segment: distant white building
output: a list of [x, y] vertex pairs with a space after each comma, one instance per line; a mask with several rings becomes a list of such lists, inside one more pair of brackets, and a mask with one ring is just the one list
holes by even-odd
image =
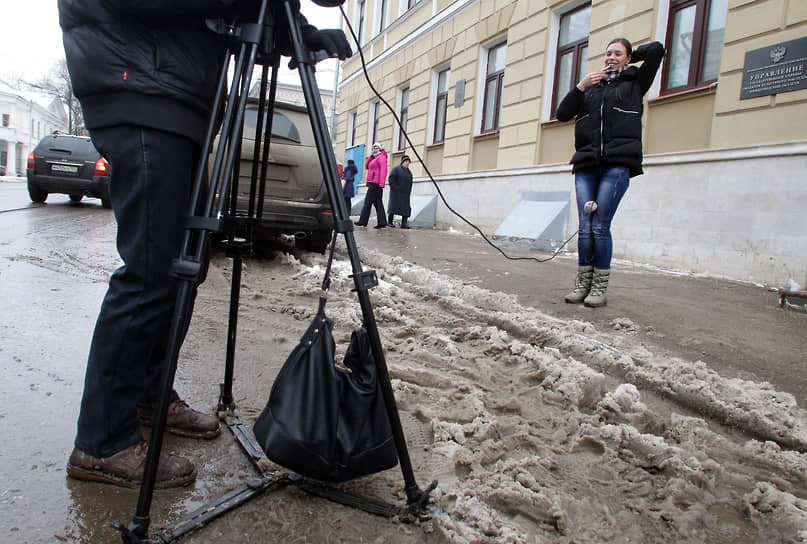
[[27, 157], [43, 136], [56, 130], [64, 132], [68, 132], [68, 120], [61, 102], [53, 98], [47, 106], [43, 105], [48, 99], [38, 94], [15, 90], [0, 82], [0, 175], [17, 176], [25, 176]]

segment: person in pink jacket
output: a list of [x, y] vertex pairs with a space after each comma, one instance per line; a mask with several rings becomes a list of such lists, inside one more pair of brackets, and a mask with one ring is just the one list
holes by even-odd
[[359, 220], [356, 224], [358, 226], [367, 226], [371, 209], [371, 205], [375, 207], [377, 216], [377, 224], [374, 228], [379, 229], [387, 227], [386, 216], [382, 199], [384, 186], [385, 186], [387, 174], [387, 154], [382, 144], [374, 142], [371, 155], [366, 159], [365, 170], [367, 174], [366, 181], [367, 192], [365, 198]]

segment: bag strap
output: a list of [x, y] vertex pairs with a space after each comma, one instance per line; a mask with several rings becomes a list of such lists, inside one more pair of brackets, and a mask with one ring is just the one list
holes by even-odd
[[331, 270], [338, 233], [334, 230], [330, 246], [329, 255], [322, 284], [322, 290], [320, 298], [321, 305], [323, 306], [331, 283], [330, 276]]

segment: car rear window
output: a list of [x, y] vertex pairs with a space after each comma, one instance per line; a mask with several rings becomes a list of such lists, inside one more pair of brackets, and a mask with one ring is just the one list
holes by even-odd
[[62, 136], [57, 135], [44, 137], [35, 150], [35, 154], [59, 153], [71, 156], [78, 156], [82, 157], [89, 156], [94, 156], [98, 154], [89, 138]]
[[[272, 126], [272, 136], [278, 137], [293, 141], [297, 143], [301, 143], [299, 131], [295, 125], [287, 116], [282, 113], [275, 111]], [[257, 107], [248, 107], [245, 112], [244, 131], [244, 137], [253, 140], [255, 139], [258, 109]], [[264, 121], [264, 129], [267, 118], [265, 116]]]

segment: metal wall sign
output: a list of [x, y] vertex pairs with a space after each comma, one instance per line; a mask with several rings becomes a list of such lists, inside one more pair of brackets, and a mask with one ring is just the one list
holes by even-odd
[[454, 107], [460, 107], [464, 104], [465, 98], [465, 92], [466, 80], [462, 79], [456, 82], [455, 89], [455, 96]]
[[746, 52], [743, 73], [740, 100], [798, 90], [807, 88], [807, 37], [805, 37]]

